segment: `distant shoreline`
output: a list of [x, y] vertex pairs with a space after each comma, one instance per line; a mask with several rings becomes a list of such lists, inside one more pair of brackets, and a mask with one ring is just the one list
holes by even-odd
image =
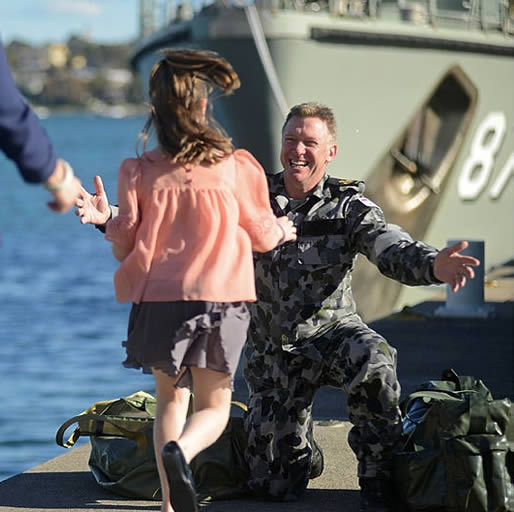
[[147, 116], [148, 110], [145, 104], [95, 105], [90, 107], [86, 107], [74, 105], [62, 105], [57, 107], [33, 104], [31, 106], [40, 119], [45, 119], [54, 115], [75, 115], [79, 114], [94, 115], [112, 118], [120, 118], [140, 116]]

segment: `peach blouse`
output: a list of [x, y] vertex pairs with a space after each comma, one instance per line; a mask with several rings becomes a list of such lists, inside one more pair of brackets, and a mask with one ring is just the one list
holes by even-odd
[[128, 252], [114, 276], [116, 298], [120, 302], [199, 300], [217, 302], [256, 301], [252, 251], [265, 252], [275, 247], [283, 235], [270, 206], [267, 182], [263, 169], [250, 153], [239, 149], [218, 164], [183, 165], [171, 163], [169, 158], [154, 150], [139, 157], [124, 160], [119, 168], [118, 185], [119, 215], [108, 222], [106, 229], [106, 238]]

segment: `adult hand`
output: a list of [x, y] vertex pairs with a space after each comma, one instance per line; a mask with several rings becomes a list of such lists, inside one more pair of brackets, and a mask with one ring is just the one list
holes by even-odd
[[462, 241], [440, 251], [437, 255], [434, 261], [434, 274], [436, 278], [450, 285], [453, 292], [457, 292], [461, 288], [465, 286], [467, 278], [474, 278], [475, 274], [472, 267], [480, 265], [480, 261], [476, 258], [469, 256], [461, 255], [460, 252], [468, 247], [468, 241]]
[[82, 188], [80, 180], [74, 176], [72, 182], [64, 188], [54, 192], [51, 192], [54, 198], [54, 200], [47, 203], [49, 208], [53, 211], [60, 213], [64, 213], [70, 210], [76, 204], [76, 200], [79, 195]]
[[105, 192], [102, 180], [100, 176], [95, 176], [94, 179], [95, 194], [91, 194], [86, 190], [82, 186], [80, 191], [79, 196], [75, 202], [76, 209], [74, 214], [80, 217], [80, 222], [83, 224], [89, 223], [97, 225], [102, 225], [106, 224], [110, 217], [111, 213], [107, 196]]
[[44, 183], [45, 188], [51, 193], [54, 199], [48, 203], [48, 207], [52, 210], [59, 213], [64, 213], [68, 211], [73, 207], [81, 189], [81, 181], [75, 176], [69, 163], [61, 159], [57, 159], [54, 171], [52, 173]]

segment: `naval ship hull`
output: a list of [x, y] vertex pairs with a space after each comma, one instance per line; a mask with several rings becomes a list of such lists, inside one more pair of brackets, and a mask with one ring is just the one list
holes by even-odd
[[[257, 9], [265, 50], [251, 31], [247, 9], [225, 9], [211, 6], [190, 20], [172, 24], [143, 41], [134, 54], [133, 65], [146, 79], [160, 48], [176, 46], [210, 49], [218, 52], [230, 61], [241, 78], [242, 86], [233, 96], [217, 99], [215, 106], [215, 116], [233, 138], [236, 146], [247, 148], [255, 154], [268, 172], [281, 171], [279, 156], [282, 126], [286, 110], [297, 103], [316, 100], [334, 109], [338, 125], [339, 155], [328, 169], [329, 175], [366, 181], [366, 194], [383, 208], [388, 221], [402, 226], [414, 237], [440, 248], [450, 239], [484, 240], [486, 268], [502, 264], [514, 257], [513, 223], [514, 215], [514, 44], [512, 36], [497, 34], [462, 35], [450, 29], [383, 23], [379, 20], [347, 20], [320, 13]], [[366, 320], [379, 318], [406, 304], [416, 302], [433, 293], [433, 289], [404, 287], [382, 276], [362, 257], [354, 270], [353, 283], [359, 311]]]

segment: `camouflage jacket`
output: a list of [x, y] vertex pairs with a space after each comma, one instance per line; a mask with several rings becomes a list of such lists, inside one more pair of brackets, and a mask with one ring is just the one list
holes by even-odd
[[351, 274], [357, 254], [362, 252], [384, 275], [409, 285], [425, 285], [439, 282], [433, 275], [433, 261], [438, 250], [415, 240], [397, 226], [388, 225], [380, 208], [363, 195], [364, 186], [362, 182], [325, 177], [305, 201], [290, 200], [285, 191], [282, 173], [268, 176], [271, 204], [277, 216], [287, 215], [297, 227], [297, 242], [284, 244], [265, 254], [255, 254], [257, 303], [252, 304], [252, 324], [249, 337], [259, 347], [281, 344], [284, 350], [295, 352], [298, 348], [356, 311], [351, 286]]

